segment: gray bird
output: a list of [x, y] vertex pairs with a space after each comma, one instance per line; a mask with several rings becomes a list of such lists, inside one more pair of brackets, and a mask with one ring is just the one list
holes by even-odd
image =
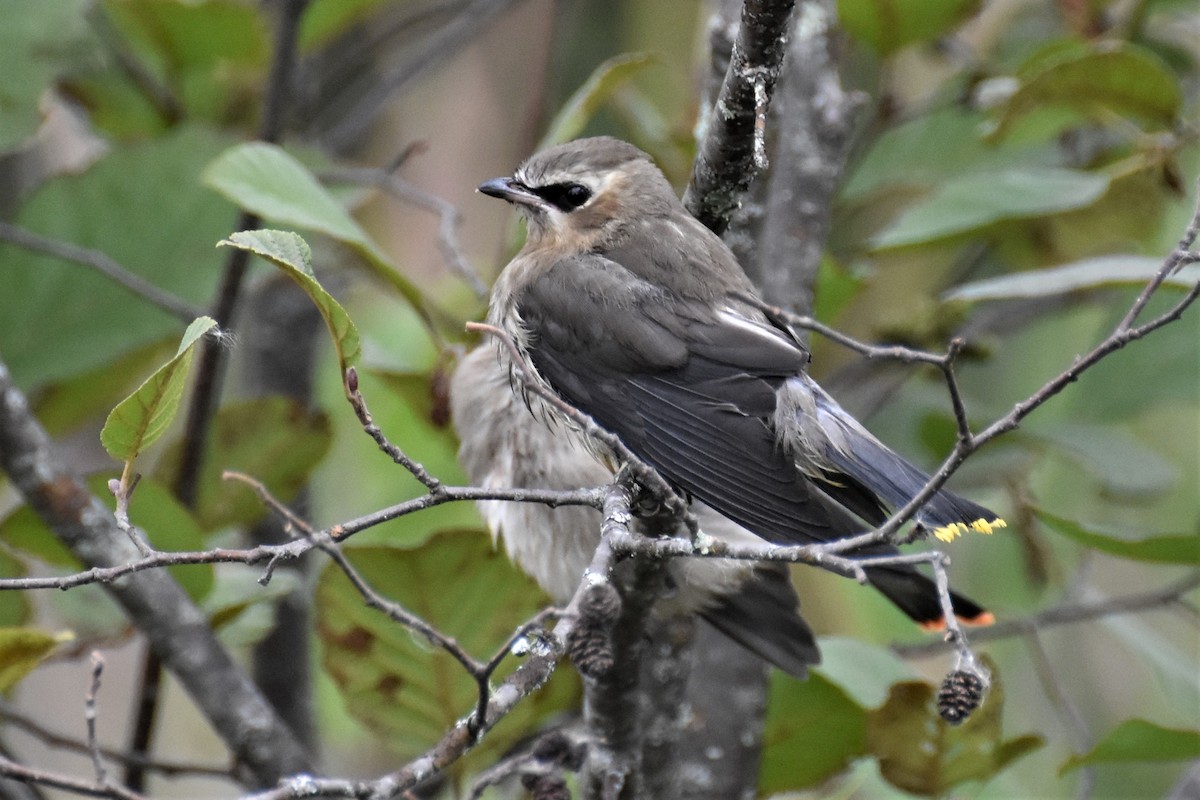
[[[510, 177], [486, 181], [478, 190], [512, 203], [528, 222], [526, 245], [500, 274], [492, 293], [487, 321], [509, 333], [536, 379], [590, 417], [686, 495], [727, 520], [769, 542], [795, 544], [825, 542], [861, 533], [865, 525], [881, 525], [891, 509], [904, 505], [923, 487], [928, 477], [873, 436], [806, 375], [809, 353], [787, 322], [768, 313], [753, 299], [756, 292], [728, 247], [688, 213], [661, 172], [646, 154], [624, 141], [603, 137], [565, 143], [532, 156]], [[869, 567], [868, 580], [912, 619], [929, 628], [945, 623], [932, 581], [910, 566]], [[914, 516], [915, 525], [945, 539], [970, 529], [987, 532], [1005, 523], [989, 510], [943, 489]], [[551, 408], [527, 396], [532, 409], [607, 465], [616, 462], [601, 443], [583, 436]], [[988, 622], [992, 615], [968, 599], [953, 595], [955, 613], [967, 621]], [[895, 554], [895, 548], [880, 544], [857, 551], [862, 557]]]
[[[614, 475], [578, 439], [535, 418], [523, 401], [511, 389], [509, 372], [495, 348], [486, 344], [470, 352], [455, 368], [450, 391], [452, 422], [460, 438], [459, 459], [472, 484], [487, 488], [573, 489], [610, 483]], [[798, 613], [799, 602], [783, 565], [725, 560], [677, 558], [667, 564], [668, 591], [652, 611], [661, 618], [696, 614], [745, 647], [794, 676], [803, 677], [808, 666], [820, 661], [813, 633]], [[511, 559], [559, 605], [565, 605], [578, 587], [601, 537], [602, 514], [588, 506], [562, 506], [555, 508], [539, 504], [483, 500], [477, 504], [494, 538], [501, 538]], [[692, 508], [705, 534], [732, 544], [752, 544], [760, 539], [698, 502]]]

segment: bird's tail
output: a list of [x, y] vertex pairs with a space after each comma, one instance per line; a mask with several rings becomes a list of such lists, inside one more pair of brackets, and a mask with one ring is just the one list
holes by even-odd
[[820, 655], [812, 630], [799, 614], [799, 601], [786, 569], [777, 564], [756, 566], [753, 577], [745, 581], [738, 591], [720, 597], [714, 606], [700, 612], [706, 621], [737, 643], [794, 677], [805, 678], [808, 667], [820, 663]]
[[[790, 380], [787, 385], [796, 419], [792, 430], [800, 442], [793, 447], [804, 471], [821, 482], [823, 488], [830, 496], [873, 524], [881, 524], [888, 510], [903, 507], [925, 486], [929, 476], [883, 444], [837, 404], [835, 400], [805, 375]], [[958, 535], [972, 530], [990, 534], [995, 527], [1005, 527], [1005, 521], [985, 507], [943, 489], [935, 493], [914, 516], [914, 523], [948, 542]]]
[[[885, 567], [870, 567], [865, 570], [870, 584], [908, 616], [927, 630], [941, 630], [945, 628], [946, 622], [935, 582], [909, 565], [898, 565]], [[951, 591], [950, 596], [955, 615], [960, 621], [973, 625], [991, 625], [994, 621], [993, 614], [970, 599]], [[889, 547], [885, 553], [881, 547], [880, 552], [871, 555], [884, 555], [897, 552]]]

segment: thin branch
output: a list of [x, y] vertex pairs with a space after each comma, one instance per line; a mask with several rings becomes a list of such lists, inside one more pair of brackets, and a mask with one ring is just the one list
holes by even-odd
[[453, 53], [476, 36], [516, 0], [473, 0], [466, 7], [438, 31], [424, 38], [416, 54], [377, 79], [374, 85], [356, 101], [353, 107], [341, 114], [338, 122], [330, 129], [325, 137], [330, 149], [336, 152], [343, 151], [359, 140], [383, 110], [388, 99], [401, 88]]
[[459, 228], [461, 224], [461, 213], [453, 204], [394, 174], [392, 170], [346, 167], [323, 171], [318, 176], [322, 181], [348, 183], [371, 186], [385, 191], [395, 198], [435, 214], [439, 220], [437, 239], [438, 245], [444, 259], [453, 272], [463, 279], [480, 298], [486, 297], [489, 289], [464, 254], [459, 239]]
[[[1051, 626], [1080, 623], [1115, 615], [1159, 609], [1180, 601], [1184, 595], [1200, 586], [1200, 571], [1195, 571], [1184, 578], [1157, 590], [1109, 598], [1098, 601], [1064, 604], [1021, 618], [1001, 621], [987, 627], [975, 629], [972, 633], [973, 640], [977, 643], [1024, 635], [1032, 631], [1039, 631]], [[892, 644], [892, 650], [901, 656], [908, 658], [934, 655], [946, 649], [947, 643], [938, 641], [913, 644]]]
[[100, 785], [57, 773], [29, 768], [0, 756], [0, 775], [20, 782], [48, 786], [80, 795], [118, 800], [145, 800], [143, 795], [116, 784]]
[[82, 247], [66, 242], [46, 237], [4, 221], [0, 220], [0, 241], [5, 241], [28, 250], [87, 267], [96, 271], [145, 301], [185, 323], [189, 323], [204, 313], [201, 309], [173, 295], [123, 266], [101, 251]]
[[97, 738], [96, 730], [97, 716], [97, 700], [105, 661], [100, 651], [93, 651], [91, 656], [92, 662], [91, 682], [85, 698], [85, 719], [87, 735], [87, 745], [94, 769], [96, 784], [107, 787], [109, 784]]
[[[24, 714], [12, 703], [0, 697], [0, 714], [6, 725], [11, 725], [50, 747], [66, 750], [85, 755], [89, 754], [91, 746], [88, 742], [56, 733], [45, 728], [41, 722]], [[232, 781], [234, 777], [229, 769], [185, 762], [149, 759], [129, 754], [124, 751], [100, 746], [99, 752], [106, 759], [124, 764], [137, 760], [146, 770], [157, 772], [169, 777], [191, 775], [226, 779]]]
[[[195, 508], [201, 470], [212, 425], [220, 397], [228, 359], [224, 341], [208, 338], [200, 349], [184, 427], [178, 472], [172, 489], [179, 501], [188, 509]], [[258, 133], [259, 140], [274, 143], [281, 139], [291, 101], [300, 22], [309, 0], [281, 0], [274, 4], [277, 14], [270, 72], [265, 91]], [[136, 753], [146, 752], [153, 736], [157, 715], [162, 654], [149, 650], [143, 663], [133, 727], [129, 739], [129, 749]], [[212, 315], [221, 329], [230, 328], [241, 296], [250, 256], [248, 251], [234, 247], [227, 258]], [[260, 221], [256, 215], [244, 211], [239, 214], [236, 231], [258, 229]], [[130, 787], [141, 790], [145, 774], [135, 765], [126, 770], [125, 781]]]
[[[1074, 746], [1077, 752], [1089, 752], [1094, 745], [1094, 740], [1078, 707], [1071, 699], [1061, 682], [1057, 677], [1051, 661], [1036, 630], [1031, 630], [1024, 637], [1034, 667], [1044, 692], [1074, 738]], [[1095, 781], [1095, 769], [1093, 765], [1084, 765], [1080, 770], [1079, 786], [1076, 796], [1079, 800], [1087, 800], [1091, 796]]]
[[544, 639], [546, 646], [532, 649], [526, 661], [491, 693], [482, 724], [476, 729], [470, 720], [477, 718], [477, 709], [457, 724], [431, 749], [394, 772], [371, 781], [351, 781], [298, 776], [286, 780], [275, 788], [249, 797], [244, 800], [300, 800], [313, 797], [339, 797], [363, 800], [386, 800], [439, 774], [464, 755], [479, 738], [496, 724], [523, 699], [544, 685], [553, 672], [579, 617], [579, 609], [589, 587], [609, 581], [608, 575], [615, 556], [606, 536], [602, 538], [583, 580], [568, 606], [560, 614], [554, 629]]
[[[308, 768], [309, 759], [247, 679], [213, 633], [206, 618], [168, 573], [156, 569], [107, 586], [127, 615], [184, 686], [226, 745], [258, 783], [269, 784], [283, 775]], [[49, 437], [34, 418], [23, 394], [15, 387], [5, 366], [0, 362], [0, 465], [29, 506], [79, 559], [93, 569], [108, 570], [137, 560], [140, 555], [104, 504], [52, 455]]]
[[359, 389], [357, 373], [353, 366], [346, 370], [345, 379], [346, 395], [363, 429], [376, 443], [380, 450], [386, 454], [398, 465], [403, 467], [428, 489], [431, 494], [437, 494], [442, 486], [441, 481], [429, 473], [424, 466], [407, 456], [402, 449], [392, 443], [374, 422], [373, 418]]

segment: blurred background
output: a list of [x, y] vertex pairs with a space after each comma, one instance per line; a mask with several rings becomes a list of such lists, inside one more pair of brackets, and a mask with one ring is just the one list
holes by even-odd
[[[445, 379], [487, 302], [482, 293], [523, 237], [508, 208], [474, 192], [482, 180], [508, 174], [543, 142], [605, 132], [647, 149], [681, 191], [688, 179], [712, 71], [708, 52], [719, 8], [698, 0], [315, 0], [301, 5], [292, 93], [278, 112], [267, 111], [274, 44], [290, 3], [241, 0], [0, 0], [0, 354], [69, 464], [103, 483], [120, 472], [97, 437], [108, 411], [175, 350], [183, 324], [104, 276], [31, 245], [22, 232], [102, 253], [199, 310], [212, 307], [230, 253], [213, 246], [238, 228], [240, 208], [310, 241], [316, 275], [359, 325], [363, 393], [388, 436], [448, 484], [463, 481], [446, 421]], [[821, 199], [831, 230], [813, 282], [813, 313], [821, 322], [863, 340], [942, 350], [954, 335], [968, 338], [959, 374], [975, 428], [999, 418], [1107, 336], [1185, 229], [1197, 203], [1200, 10], [1184, 0], [843, 0], [799, 6], [798, 17], [828, 21], [831, 65], [856, 104], [836, 195]], [[1166, 797], [1195, 767], [1200, 708], [1200, 637], [1195, 590], [1200, 546], [1200, 317], [1193, 308], [1178, 321], [1115, 353], [965, 465], [951, 485], [1005, 515], [1009, 528], [951, 544], [953, 582], [1008, 621], [1130, 597], [1139, 610], [1028, 630], [977, 646], [995, 663], [1002, 712], [975, 744], [995, 752], [1028, 734], [1011, 756], [949, 777], [943, 762], [905, 780], [882, 769], [864, 730], [896, 681], [942, 679], [953, 659], [871, 592], [827, 573], [795, 569], [806, 617], [822, 637], [826, 663], [808, 686], [775, 676], [761, 793], [803, 797]], [[226, 466], [259, 475], [321, 527], [419, 495], [417, 482], [381, 457], [344, 402], [334, 351], [308, 306], [269, 263], [252, 263], [231, 323], [230, 363], [196, 501], [178, 503], [181, 424], [138, 462], [146, 476], [132, 515], [162, 548], [240, 546], [265, 514], [248, 493], [215, 477]], [[336, 574], [319, 566], [279, 574], [265, 592], [247, 567], [193, 568], [188, 587], [228, 644], [269, 674], [273, 657], [311, 662], [312, 731], [327, 775], [373, 777], [422, 751], [471, 706], [472, 686], [438, 654], [368, 614]], [[473, 507], [453, 503], [367, 530], [346, 546], [383, 589], [485, 656], [545, 601], [492, 550]], [[136, 697], [153, 669], [133, 628], [97, 586], [60, 593], [0, 593], [0, 625], [74, 633], [13, 688], [6, 708], [79, 740], [92, 648], [109, 658], [101, 700], [101, 741], [119, 750], [129, 744]], [[930, 470], [954, 444], [955, 428], [943, 381], [932, 369], [867, 361], [815, 335], [813, 374], [888, 444]], [[0, 568], [6, 577], [71, 571], [76, 563], [0, 482]], [[224, 767], [228, 755], [168, 676], [152, 740], [155, 756]], [[572, 706], [579, 687], [563, 668], [544, 697], [504, 725], [441, 790], [453, 797], [511, 741]], [[88, 758], [39, 741], [9, 715], [0, 742], [21, 761], [89, 776]], [[160, 797], [237, 796], [238, 786], [215, 777], [150, 774], [147, 792]], [[1145, 745], [1078, 768], [1067, 765], [1131, 719], [1147, 721]], [[263, 646], [291, 592], [305, 645], [285, 652]], [[1146, 319], [1171, 307], [1199, 277], [1195, 265], [1174, 276], [1150, 304]], [[368, 659], [345, 644], [354, 624], [380, 642]], [[349, 227], [313, 222], [329, 199], [349, 211]], [[254, 138], [277, 138], [280, 157], [243, 149]], [[399, 674], [408, 693], [400, 700], [379, 687]], [[837, 700], [826, 707], [803, 693], [818, 685]], [[276, 112], [282, 135], [263, 137], [265, 116]], [[772, 153], [787, 129], [767, 130]], [[450, 578], [480, 574], [473, 589]]]

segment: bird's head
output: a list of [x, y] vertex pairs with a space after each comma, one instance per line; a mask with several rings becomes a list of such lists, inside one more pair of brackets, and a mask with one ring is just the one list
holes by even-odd
[[609, 136], [576, 140], [549, 148], [532, 156], [517, 169], [513, 176], [489, 180], [478, 187], [482, 193], [505, 200], [515, 205], [528, 220], [530, 243], [584, 251], [610, 244], [619, 239], [628, 224], [646, 216], [669, 213], [680, 205], [669, 183], [647, 154], [630, 144]]

